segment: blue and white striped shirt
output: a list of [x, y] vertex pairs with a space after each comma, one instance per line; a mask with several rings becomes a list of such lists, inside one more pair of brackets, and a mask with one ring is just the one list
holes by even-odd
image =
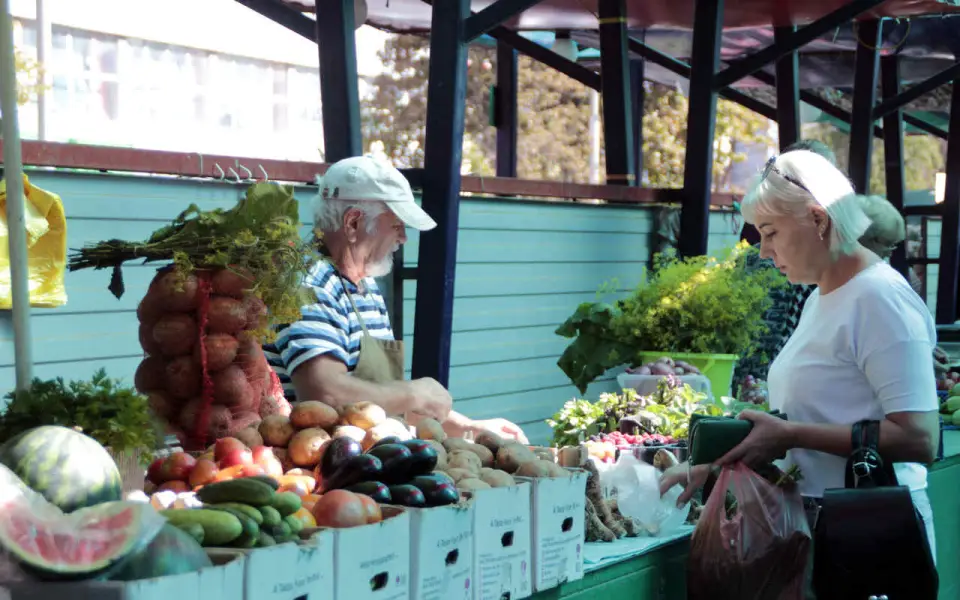
[[362, 317], [369, 334], [377, 339], [394, 339], [385, 302], [374, 279], [366, 278], [361, 282], [362, 290], [345, 278], [341, 279], [332, 264], [326, 260], [322, 260], [313, 266], [305, 278], [304, 285], [315, 292], [317, 303], [301, 307], [301, 321], [279, 327], [276, 342], [264, 346], [264, 352], [270, 365], [278, 375], [286, 396], [291, 401], [297, 400], [290, 376], [299, 366], [316, 357], [326, 355], [345, 364], [352, 373], [358, 362], [363, 329], [350, 301], [351, 296]]

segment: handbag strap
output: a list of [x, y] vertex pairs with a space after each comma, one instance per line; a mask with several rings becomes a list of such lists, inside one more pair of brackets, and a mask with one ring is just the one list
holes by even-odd
[[856, 423], [852, 426], [851, 438], [852, 452], [847, 461], [845, 471], [845, 487], [850, 489], [861, 488], [869, 488], [898, 485], [891, 465], [885, 462], [879, 452], [880, 421], [874, 420], [864, 420]]

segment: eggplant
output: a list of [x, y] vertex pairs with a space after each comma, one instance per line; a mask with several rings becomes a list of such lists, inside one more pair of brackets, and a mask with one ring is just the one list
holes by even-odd
[[408, 476], [414, 476], [431, 473], [436, 467], [438, 460], [438, 455], [433, 445], [426, 441], [417, 439], [413, 439], [402, 443], [413, 453], [408, 468]]
[[396, 436], [388, 436], [376, 442], [371, 448], [375, 448], [381, 446], [391, 444], [396, 444], [401, 442], [400, 438]]
[[363, 481], [371, 481], [380, 480], [382, 464], [378, 457], [367, 454], [362, 454], [346, 460], [329, 478], [322, 478], [321, 488], [324, 493], [333, 489], [341, 489]]
[[392, 499], [388, 486], [378, 481], [364, 481], [347, 487], [346, 490], [356, 493], [363, 494], [370, 497], [375, 501], [379, 503], [391, 503]]
[[423, 492], [427, 506], [441, 506], [455, 504], [460, 501], [460, 495], [453, 481], [449, 476], [438, 474], [431, 475], [421, 475], [413, 478], [409, 484], [412, 485]]
[[382, 475], [380, 480], [388, 484], [397, 484], [405, 482], [410, 478], [409, 469], [411, 464], [412, 454], [411, 450], [402, 444], [388, 444], [372, 448], [366, 453], [377, 458], [382, 462], [382, 467], [381, 471]]
[[323, 478], [331, 477], [345, 462], [364, 453], [362, 445], [354, 439], [346, 437], [340, 437], [332, 440], [329, 444], [324, 453], [320, 463], [320, 473]]
[[426, 499], [424, 494], [420, 489], [413, 485], [407, 484], [390, 486], [389, 491], [391, 495], [393, 503], [403, 506], [414, 508], [426, 507]]

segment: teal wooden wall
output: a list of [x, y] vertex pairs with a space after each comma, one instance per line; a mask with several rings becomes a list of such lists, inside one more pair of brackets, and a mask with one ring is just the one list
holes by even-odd
[[[546, 442], [550, 433], [543, 421], [578, 393], [555, 364], [567, 342], [553, 332], [580, 302], [594, 299], [599, 285], [616, 280], [619, 297], [638, 283], [648, 259], [652, 213], [649, 209], [560, 203], [484, 200], [466, 197], [462, 205], [452, 349], [451, 389], [457, 409], [474, 418], [504, 417], [522, 424], [535, 441]], [[33, 309], [32, 316], [33, 351], [36, 377], [86, 378], [103, 366], [110, 375], [131, 381], [140, 357], [135, 309], [154, 273], [154, 267], [133, 265], [124, 268], [127, 293], [118, 301], [106, 289], [110, 277], [107, 271], [83, 271], [66, 274], [68, 305], [57, 309]], [[234, 205], [243, 188], [212, 182], [195, 182], [128, 176], [39, 172], [30, 175], [34, 184], [62, 195], [68, 220], [68, 248], [112, 238], [143, 239], [193, 202], [205, 210]], [[9, 311], [0, 312], [0, 390], [11, 390], [14, 383], [12, 330]], [[710, 247], [713, 251], [737, 240], [729, 215], [712, 214]], [[416, 282], [406, 282], [403, 292], [408, 363], [412, 351]], [[305, 232], [310, 228], [310, 188], [298, 189]], [[612, 372], [589, 388], [588, 398], [616, 388]], [[412, 235], [405, 254], [413, 265], [418, 253], [418, 236]]]

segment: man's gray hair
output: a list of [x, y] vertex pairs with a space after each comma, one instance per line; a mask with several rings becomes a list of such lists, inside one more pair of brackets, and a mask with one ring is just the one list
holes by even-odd
[[[378, 201], [353, 200], [346, 198], [324, 198], [319, 192], [314, 199], [312, 206], [313, 210], [314, 228], [322, 232], [332, 232], [339, 231], [343, 226], [343, 218], [347, 211], [352, 208], [360, 210], [364, 215], [368, 233], [375, 233], [377, 226], [377, 218], [387, 210], [385, 203]], [[322, 178], [318, 175], [316, 184], [320, 185]]]

